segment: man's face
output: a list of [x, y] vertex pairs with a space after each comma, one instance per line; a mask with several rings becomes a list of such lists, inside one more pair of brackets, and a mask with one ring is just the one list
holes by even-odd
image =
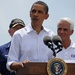
[[48, 18], [48, 14], [46, 14], [45, 7], [42, 5], [38, 4], [34, 4], [32, 8], [31, 7], [30, 15], [32, 24], [37, 25], [42, 25], [42, 24], [45, 18], [46, 20]]
[[58, 24], [57, 34], [62, 38], [62, 41], [66, 41], [66, 40], [70, 39], [71, 34], [72, 36], [73, 30], [70, 30], [70, 24], [68, 22], [64, 21], [60, 21]]
[[24, 27], [25, 26], [19, 25], [16, 26], [11, 28], [8, 30], [8, 31], [11, 36], [13, 36], [14, 32]]

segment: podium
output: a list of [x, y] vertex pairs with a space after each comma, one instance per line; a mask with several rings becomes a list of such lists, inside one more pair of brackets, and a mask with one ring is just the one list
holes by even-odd
[[[19, 69], [16, 71], [16, 75], [48, 75], [47, 70], [47, 63], [45, 62], [32, 62], [25, 64], [25, 66], [24, 67]], [[75, 63], [66, 63], [67, 65], [68, 71], [67, 69], [67, 74], [65, 75], [75, 75]]]

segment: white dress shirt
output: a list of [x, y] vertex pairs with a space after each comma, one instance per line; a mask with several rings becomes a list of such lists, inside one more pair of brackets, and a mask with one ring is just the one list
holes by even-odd
[[11, 46], [9, 52], [7, 64], [7, 68], [10, 69], [9, 65], [10, 66], [13, 62], [20, 62], [25, 60], [29, 60], [31, 62], [46, 62], [52, 58], [53, 54], [52, 50], [45, 45], [43, 41], [43, 39], [46, 35], [47, 36], [53, 37], [55, 35], [54, 32], [45, 28], [43, 28], [43, 29], [38, 35], [35, 30], [34, 31], [31, 25], [28, 26], [26, 26], [26, 27], [19, 30], [14, 33], [16, 34], [14, 34], [11, 42]]

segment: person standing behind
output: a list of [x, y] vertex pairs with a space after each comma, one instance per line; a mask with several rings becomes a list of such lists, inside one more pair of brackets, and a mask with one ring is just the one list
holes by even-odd
[[45, 28], [43, 25], [44, 20], [45, 20], [49, 17], [48, 10], [49, 10], [47, 4], [45, 2], [41, 1], [38, 1], [34, 3], [31, 8], [30, 13], [31, 23], [29, 25], [24, 28], [20, 30], [15, 33], [12, 40], [10, 49], [8, 57], [7, 66], [8, 70], [13, 71], [11, 70], [16, 70], [21, 67], [24, 67], [25, 64], [29, 62], [46, 62], [50, 60], [51, 58], [52, 60], [53, 55], [53, 51], [51, 50], [44, 44], [43, 39], [46, 35], [47, 36], [53, 37], [55, 34], [54, 32], [50, 30]]
[[74, 32], [74, 21], [73, 23], [72, 19], [65, 17], [63, 18], [62, 18], [58, 21], [57, 30], [57, 34], [61, 37], [62, 41], [63, 48], [61, 52], [57, 53], [56, 57], [58, 57], [64, 60], [75, 60], [75, 43], [71, 40], [70, 36], [71, 38], [71, 36]]
[[[9, 50], [11, 43], [12, 42], [9, 42], [1, 46], [0, 47], [0, 73], [3, 75], [15, 75], [15, 73], [13, 72], [8, 71], [6, 67], [6, 64]], [[11, 37], [13, 36], [14, 32], [24, 27], [25, 27], [25, 26], [24, 22], [20, 19], [16, 18], [17, 19], [13, 19], [10, 24], [9, 27], [8, 33], [9, 33]]]

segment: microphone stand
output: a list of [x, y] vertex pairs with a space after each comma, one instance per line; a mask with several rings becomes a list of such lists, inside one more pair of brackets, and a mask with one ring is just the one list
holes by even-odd
[[[53, 44], [49, 42], [48, 41], [48, 46], [47, 44], [48, 48], [50, 48], [53, 52], [53, 56], [56, 57], [56, 54], [60, 52], [61, 50], [62, 52], [62, 47], [64, 46], [60, 45], [56, 45], [58, 46], [55, 48], [53, 48]], [[57, 52], [55, 51], [58, 50]]]
[[[58, 46], [55, 48], [53, 48], [53, 44], [49, 44], [48, 46], [53, 52], [53, 56], [56, 57], [56, 54], [60, 52], [61, 50], [62, 52], [62, 47], [64, 46]], [[56, 53], [57, 48], [58, 50]]]
[[53, 56], [56, 57], [56, 53], [54, 47], [53, 49], [53, 44], [47, 46], [53, 51]]
[[58, 52], [62, 51], [63, 46], [58, 46], [54, 49], [57, 50], [57, 49], [59, 50], [55, 53], [60, 53]]
[[56, 53], [54, 48], [51, 48], [51, 49], [53, 52], [53, 56], [56, 57]]

